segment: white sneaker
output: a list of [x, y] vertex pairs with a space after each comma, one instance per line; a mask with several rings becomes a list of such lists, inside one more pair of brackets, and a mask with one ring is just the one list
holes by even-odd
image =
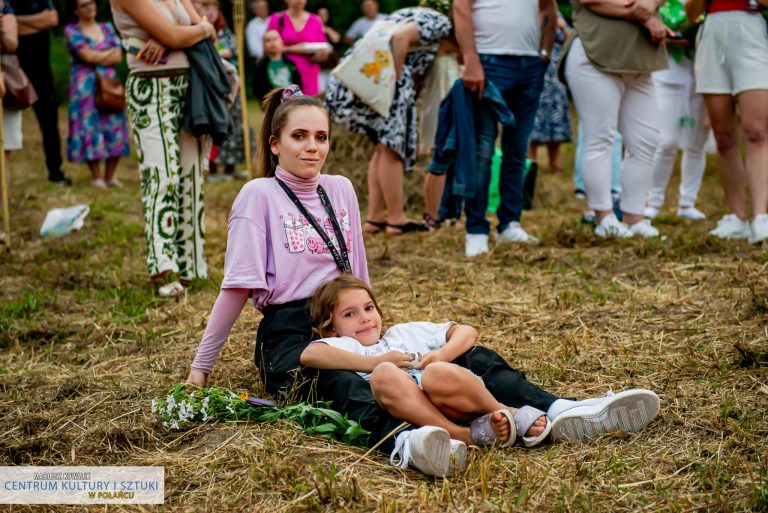
[[637, 235], [641, 236], [645, 238], [651, 238], [659, 236], [659, 230], [652, 226], [650, 219], [644, 219], [629, 226], [629, 231], [633, 235]]
[[528, 234], [521, 226], [519, 222], [510, 222], [503, 231], [499, 233], [497, 238], [499, 242], [505, 241], [510, 242], [520, 242], [535, 245], [539, 244], [539, 239]]
[[757, 214], [751, 224], [751, 235], [748, 241], [753, 244], [757, 244], [768, 238], [768, 214]]
[[553, 440], [576, 440], [604, 433], [618, 431], [639, 431], [649, 424], [658, 414], [660, 404], [658, 396], [650, 390], [638, 389], [633, 389], [614, 394], [609, 392], [608, 397], [594, 404], [574, 407], [566, 410], [553, 419], [551, 433]]
[[390, 457], [390, 463], [394, 466], [404, 469], [410, 466], [420, 471], [426, 475], [441, 477], [447, 476], [450, 470], [451, 456], [451, 441], [449, 433], [444, 429], [433, 426], [425, 426], [417, 429], [402, 432], [397, 435], [394, 449]]
[[464, 470], [467, 465], [467, 445], [462, 441], [451, 439], [450, 442], [450, 462], [448, 474], [449, 476], [454, 475]]
[[707, 218], [706, 214], [701, 211], [694, 206], [690, 206], [684, 207], [680, 206], [682, 207], [678, 207], [677, 214], [678, 217], [684, 218], [692, 220], [704, 220]]
[[646, 206], [644, 210], [644, 217], [648, 218], [649, 219], [654, 219], [659, 216], [660, 211], [660, 207]]
[[465, 241], [465, 253], [467, 257], [472, 257], [487, 253], [489, 252], [489, 236], [486, 234], [466, 234]]
[[598, 237], [605, 238], [629, 238], [634, 235], [624, 223], [620, 222], [616, 216], [612, 213], [602, 219], [602, 221], [595, 227], [595, 233]]
[[752, 235], [749, 223], [742, 221], [739, 217], [734, 214], [727, 214], [720, 219], [717, 224], [717, 227], [709, 232], [709, 235], [725, 239], [748, 239]]

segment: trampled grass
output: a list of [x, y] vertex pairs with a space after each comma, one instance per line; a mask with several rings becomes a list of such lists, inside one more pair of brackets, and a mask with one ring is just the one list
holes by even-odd
[[[543, 240], [539, 247], [497, 246], [489, 255], [470, 260], [463, 257], [463, 231], [457, 227], [400, 237], [370, 236], [366, 240], [371, 277], [389, 322], [452, 319], [479, 327], [483, 344], [495, 349], [536, 383], [566, 397], [583, 397], [635, 387], [653, 388], [662, 399], [660, 416], [643, 432], [604, 435], [586, 442], [549, 444], [530, 450], [474, 451], [466, 473], [443, 481], [388, 466], [386, 457], [322, 439], [302, 434], [295, 424], [205, 424], [178, 433], [165, 430], [150, 413], [151, 400], [185, 378], [222, 279], [228, 209], [242, 182], [206, 186], [209, 279], [194, 285], [186, 298], [173, 302], [155, 298], [145, 272], [143, 233], [135, 162], [125, 161], [119, 171], [127, 187], [102, 193], [89, 187], [85, 168], [67, 167], [77, 184], [66, 190], [47, 185], [35, 120], [25, 117], [25, 150], [13, 156], [11, 188], [13, 252], [0, 254], [0, 465], [163, 465], [166, 469], [166, 511], [668, 511], [768, 511], [768, 366], [768, 260], [764, 249], [744, 243], [708, 239], [705, 234], [725, 211], [714, 167], [709, 168], [699, 204], [711, 219], [699, 224], [676, 219], [672, 208], [677, 194], [671, 186], [667, 208], [657, 224], [667, 240], [601, 241], [577, 221], [584, 204], [573, 198], [570, 178], [548, 174], [544, 161], [534, 210], [524, 216], [524, 226]], [[248, 306], [237, 322], [211, 378], [212, 384], [263, 396], [252, 361], [253, 342], [260, 315]], [[363, 196], [367, 143], [338, 130], [328, 171], [348, 174]], [[92, 210], [82, 231], [60, 239], [40, 239], [37, 232], [48, 209], [88, 202]], [[407, 183], [413, 215], [420, 212], [421, 165]], [[78, 507], [34, 507], [34, 511], [78, 511]], [[108, 510], [144, 511], [158, 508], [135, 506]], [[566, 170], [570, 167], [571, 151], [566, 148]]]

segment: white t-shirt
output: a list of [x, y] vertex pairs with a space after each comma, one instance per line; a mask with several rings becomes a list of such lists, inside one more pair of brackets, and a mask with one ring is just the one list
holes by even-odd
[[[454, 322], [439, 324], [428, 322], [411, 322], [395, 325], [388, 329], [376, 344], [369, 346], [365, 346], [351, 337], [332, 337], [320, 339], [314, 342], [320, 342], [358, 355], [375, 356], [394, 350], [406, 353], [418, 352], [424, 354], [442, 347], [446, 344], [446, 336], [447, 332]], [[358, 372], [359, 375], [370, 382], [370, 373]]]
[[538, 0], [474, 0], [472, 4], [472, 13], [475, 32], [475, 40], [477, 52], [483, 54], [528, 56], [539, 56], [541, 37]]
[[263, 48], [263, 39], [267, 26], [269, 18], [265, 19], [255, 17], [246, 24], [245, 37], [248, 50], [252, 58], [257, 59], [261, 59], [264, 53]]
[[384, 14], [378, 13], [373, 21], [365, 17], [358, 18], [350, 27], [345, 36], [355, 41], [361, 38], [369, 31], [376, 21], [382, 20], [388, 17]]

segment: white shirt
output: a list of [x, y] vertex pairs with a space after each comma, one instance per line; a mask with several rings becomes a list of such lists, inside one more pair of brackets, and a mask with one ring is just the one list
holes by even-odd
[[248, 50], [252, 58], [257, 59], [261, 59], [263, 56], [263, 38], [267, 28], [269, 18], [263, 19], [255, 17], [247, 23], [245, 33], [245, 37]]
[[378, 13], [373, 21], [365, 17], [358, 18], [350, 27], [345, 36], [346, 37], [356, 41], [364, 36], [369, 31], [376, 21], [382, 20], [388, 17], [384, 14]]
[[472, 4], [472, 13], [474, 25], [476, 49], [479, 54], [509, 55], [524, 56], [539, 56], [541, 37], [538, 0], [475, 0]]
[[[358, 341], [351, 337], [334, 337], [324, 338], [316, 341], [359, 355], [376, 356], [394, 350], [404, 353], [418, 352], [424, 354], [442, 347], [446, 344], [446, 336], [447, 332], [454, 322], [439, 324], [428, 322], [411, 322], [396, 325], [388, 329], [376, 344], [369, 346], [365, 346]], [[359, 375], [370, 382], [370, 373], [358, 372]]]

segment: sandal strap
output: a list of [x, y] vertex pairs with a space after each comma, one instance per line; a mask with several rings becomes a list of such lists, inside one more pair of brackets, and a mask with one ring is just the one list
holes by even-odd
[[539, 418], [545, 415], [545, 412], [527, 405], [518, 409], [514, 416], [514, 421], [518, 436], [524, 437], [526, 433], [535, 422]]

